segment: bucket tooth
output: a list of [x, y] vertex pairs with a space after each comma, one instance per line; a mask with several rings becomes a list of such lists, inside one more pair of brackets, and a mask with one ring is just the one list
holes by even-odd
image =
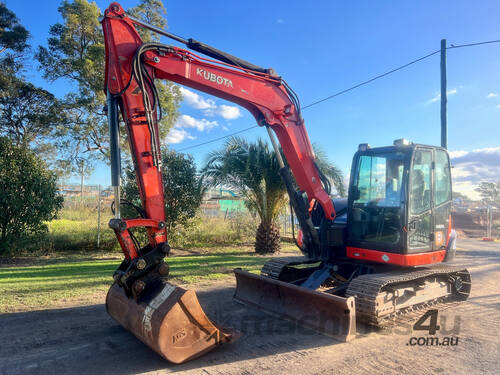
[[294, 321], [301, 325], [311, 328], [321, 333], [332, 337], [340, 341], [349, 341], [355, 337], [356, 333], [355, 304], [354, 297], [345, 298], [312, 290], [292, 284], [257, 275], [238, 269], [234, 269], [237, 283], [234, 299], [247, 305], [252, 306], [282, 318]]
[[195, 291], [187, 290], [169, 283], [161, 279], [147, 281], [146, 286], [136, 300], [127, 297], [123, 289], [115, 283], [109, 290], [106, 299], [106, 307], [110, 316], [144, 343], [170, 362], [177, 363], [182, 363], [199, 356], [211, 350], [224, 343], [232, 341], [235, 337], [234, 333], [224, 331], [209, 320], [199, 303]]

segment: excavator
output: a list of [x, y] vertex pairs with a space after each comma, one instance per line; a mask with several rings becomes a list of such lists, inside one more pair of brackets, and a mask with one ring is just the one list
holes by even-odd
[[[193, 39], [185, 39], [126, 14], [118, 3], [111, 3], [101, 20], [105, 44], [105, 89], [110, 137], [111, 170], [114, 193], [114, 218], [109, 221], [125, 257], [113, 276], [114, 282], [106, 296], [106, 307], [110, 316], [164, 358], [174, 363], [188, 361], [237, 338], [238, 333], [225, 330], [210, 320], [203, 310], [194, 292], [168, 282], [169, 267], [165, 259], [170, 252], [166, 231], [159, 130], [161, 113], [155, 79], [168, 80], [235, 103], [247, 109], [261, 126], [266, 128], [280, 165], [280, 170], [299, 228], [295, 241], [303, 256], [273, 258], [264, 265], [260, 275], [234, 269], [237, 285], [233, 299], [244, 304], [298, 323], [340, 340], [348, 341], [356, 336], [356, 320], [382, 328], [412, 319], [426, 309], [445, 307], [466, 300], [471, 288], [471, 278], [467, 269], [446, 264], [454, 260], [457, 236], [452, 227], [450, 162], [446, 148], [416, 144], [399, 138], [391, 146], [374, 148], [361, 143], [353, 159], [347, 199], [332, 199], [330, 182], [318, 167], [302, 116], [298, 97], [286, 81], [273, 70], [260, 67]], [[143, 207], [137, 207], [139, 218], [121, 218], [120, 205], [129, 203], [120, 199], [120, 116], [126, 130]], [[185, 45], [187, 49], [155, 42], [143, 43], [137, 28], [145, 28]], [[148, 243], [141, 246], [133, 233], [136, 228], [146, 228]]]

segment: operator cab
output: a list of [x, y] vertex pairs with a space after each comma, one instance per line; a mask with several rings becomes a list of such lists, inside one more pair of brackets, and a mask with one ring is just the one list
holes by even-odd
[[[353, 159], [349, 189], [347, 216], [347, 257], [404, 265], [416, 265], [442, 261], [445, 255], [445, 251], [451, 232], [450, 212], [451, 208], [451, 182], [449, 157], [447, 151], [440, 147], [414, 144], [404, 140], [396, 140], [393, 146], [372, 148], [367, 144], [361, 144]], [[416, 257], [404, 257], [408, 255], [415, 254], [430, 253], [425, 257], [415, 261]], [[415, 264], [407, 263], [410, 258], [414, 259]], [[399, 253], [402, 257], [390, 255]], [[429, 258], [432, 252], [433, 259]]]

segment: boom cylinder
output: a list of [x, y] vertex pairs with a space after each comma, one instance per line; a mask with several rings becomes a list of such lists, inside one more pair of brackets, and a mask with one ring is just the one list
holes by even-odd
[[111, 173], [112, 186], [114, 190], [115, 210], [115, 217], [120, 219], [120, 183], [121, 169], [120, 142], [119, 130], [118, 107], [118, 100], [108, 90], [107, 95], [108, 122], [110, 141], [110, 151]]

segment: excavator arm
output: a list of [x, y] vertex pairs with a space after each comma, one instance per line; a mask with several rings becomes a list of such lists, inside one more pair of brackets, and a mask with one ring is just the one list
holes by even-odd
[[[267, 128], [280, 165], [280, 171], [303, 233], [303, 251], [309, 255], [318, 256], [321, 250], [320, 240], [309, 213], [310, 204], [320, 204], [326, 221], [335, 220], [335, 210], [328, 193], [328, 181], [315, 164], [315, 156], [302, 119], [298, 99], [285, 81], [270, 69], [264, 69], [192, 39], [187, 40], [168, 33], [127, 15], [119, 4], [113, 2], [105, 12], [102, 22], [106, 52], [105, 86], [110, 136], [110, 149], [113, 187], [115, 191], [114, 216], [109, 225], [114, 230], [125, 256], [124, 260], [114, 274], [115, 282], [108, 293], [106, 304], [110, 315], [144, 342], [170, 361], [179, 363], [198, 356], [224, 342], [231, 341], [235, 335], [223, 331], [207, 318], [192, 291], [187, 291], [167, 282], [168, 266], [162, 259], [169, 253], [165, 221], [164, 200], [161, 169], [160, 140], [158, 128], [162, 113], [154, 79], [165, 79], [225, 99], [246, 108], [255, 118], [258, 124]], [[120, 180], [119, 117], [120, 112], [127, 134], [143, 208], [138, 208], [141, 218], [123, 219], [120, 215], [120, 198]], [[158, 43], [143, 43], [135, 25], [144, 27], [168, 36], [213, 59], [206, 58], [184, 49]], [[147, 228], [149, 243], [141, 248], [131, 230], [138, 227]], [[306, 292], [311, 315], [317, 314], [317, 305], [325, 302], [322, 296]], [[329, 298], [327, 314], [332, 311], [332, 303], [337, 303], [335, 310], [346, 312], [346, 301], [333, 301]], [[347, 316], [347, 328], [351, 331], [352, 314]], [[281, 295], [290, 289], [285, 285], [278, 287]], [[274, 133], [277, 137], [287, 164], [283, 161]], [[289, 171], [293, 173], [298, 191]]]
[[[281, 164], [283, 177], [302, 230], [306, 235], [304, 243], [310, 247], [318, 247], [319, 243], [308, 213], [309, 203], [314, 201], [321, 205], [326, 219], [332, 221], [335, 217], [334, 206], [324, 186], [325, 180], [315, 163], [315, 158], [295, 95], [288, 85], [270, 69], [263, 69], [196, 41], [188, 40], [186, 44], [219, 59], [215, 60], [199, 56], [185, 49], [156, 43], [143, 43], [133, 23], [141, 22], [127, 16], [119, 5], [114, 3], [106, 11], [103, 21], [106, 49], [106, 93], [121, 102], [121, 111], [126, 127], [136, 170], [137, 180], [147, 219], [152, 220], [149, 224], [150, 241], [153, 248], [166, 239], [166, 233], [158, 225], [164, 221], [158, 130], [159, 108], [154, 86], [154, 79], [165, 79], [227, 100], [246, 108], [255, 118], [258, 124], [272, 130], [277, 136], [284, 155], [299, 188], [299, 193], [295, 191], [288, 169], [281, 160], [281, 154], [276, 150]], [[133, 258], [138, 254], [127, 237], [120, 240], [126, 256]], [[274, 147], [278, 148], [271, 133]]]

